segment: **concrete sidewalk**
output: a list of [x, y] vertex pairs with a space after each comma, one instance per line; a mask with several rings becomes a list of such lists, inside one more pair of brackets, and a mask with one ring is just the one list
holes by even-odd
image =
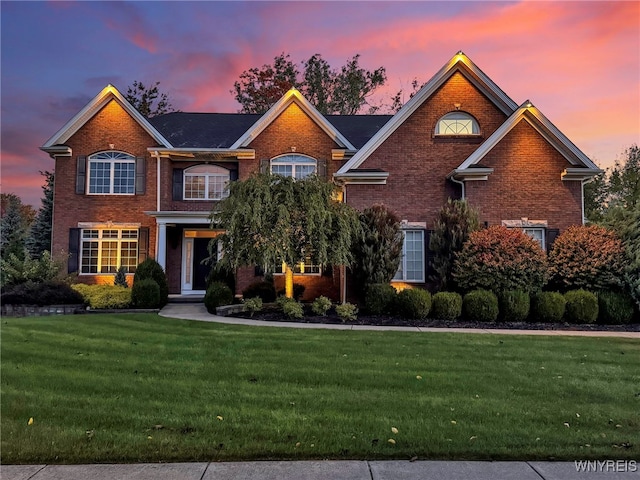
[[493, 462], [459, 461], [267, 461], [259, 462], [141, 464], [61, 465], [0, 465], [0, 479], [5, 480], [430, 480], [619, 480], [640, 480], [640, 466], [633, 462], [602, 462], [579, 466], [572, 462]]
[[165, 317], [201, 321], [239, 325], [307, 329], [360, 330], [389, 331], [420, 332], [446, 332], [469, 333], [514, 335], [563, 336], [606, 337], [633, 338], [640, 339], [640, 332], [589, 331], [559, 330], [521, 330], [499, 329], [445, 328], [413, 327], [378, 326], [342, 324], [317, 324], [294, 322], [282, 322], [264, 321], [220, 316], [209, 314], [203, 304], [177, 303], [166, 305], [158, 314]]

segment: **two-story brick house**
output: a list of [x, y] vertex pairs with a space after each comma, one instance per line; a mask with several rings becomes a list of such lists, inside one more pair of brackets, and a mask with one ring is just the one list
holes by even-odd
[[[245, 179], [257, 170], [300, 178], [314, 173], [341, 184], [344, 201], [358, 209], [382, 202], [398, 214], [405, 230], [404, 256], [396, 281], [421, 285], [427, 280], [428, 233], [438, 211], [448, 198], [465, 198], [480, 211], [483, 223], [524, 229], [546, 246], [562, 229], [583, 222], [583, 185], [601, 171], [529, 101], [517, 105], [463, 53], [456, 54], [396, 115], [322, 116], [297, 90], [291, 90], [264, 115], [176, 112], [148, 119], [143, 118], [113, 86], [108, 86], [40, 148], [55, 158], [53, 253], [68, 253], [68, 268], [86, 282], [112, 282], [114, 271], [123, 264], [133, 271], [138, 262], [150, 255], [165, 268], [171, 293], [202, 293], [208, 268], [202, 265], [210, 240], [222, 232], [211, 229], [209, 215], [214, 203], [224, 197], [227, 182]], [[306, 298], [322, 293], [338, 298], [345, 295], [341, 268], [324, 271], [311, 263], [297, 266], [295, 281], [307, 285]], [[246, 267], [237, 272], [238, 291], [260, 278], [257, 269]]]

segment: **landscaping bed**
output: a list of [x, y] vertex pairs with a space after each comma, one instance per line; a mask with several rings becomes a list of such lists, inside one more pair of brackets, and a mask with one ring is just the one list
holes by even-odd
[[376, 315], [358, 314], [357, 320], [350, 322], [345, 322], [336, 315], [333, 309], [325, 316], [313, 315], [309, 309], [305, 307], [305, 316], [301, 319], [291, 319], [286, 317], [276, 305], [266, 304], [261, 311], [251, 316], [249, 312], [241, 312], [230, 315], [237, 318], [249, 318], [262, 321], [299, 323], [322, 324], [341, 324], [410, 327], [439, 328], [465, 328], [490, 329], [541, 330], [605, 331], [625, 331], [640, 332], [640, 323], [636, 323], [620, 325], [590, 324], [553, 323], [531, 322], [483, 322], [460, 319], [452, 321], [432, 318], [420, 319], [408, 319], [400, 316], [386, 315]]

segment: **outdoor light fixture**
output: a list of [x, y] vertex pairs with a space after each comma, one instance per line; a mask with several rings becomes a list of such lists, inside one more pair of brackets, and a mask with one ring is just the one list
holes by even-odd
[[115, 147], [115, 144], [111, 143], [110, 142], [109, 147], [112, 151]]
[[461, 104], [459, 103], [454, 103], [454, 106], [456, 110], [460, 110], [461, 106]]

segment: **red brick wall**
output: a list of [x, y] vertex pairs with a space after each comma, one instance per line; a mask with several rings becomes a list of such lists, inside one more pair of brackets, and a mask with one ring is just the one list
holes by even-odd
[[[305, 285], [305, 290], [302, 299], [304, 301], [312, 301], [319, 296], [323, 295], [335, 301], [339, 301], [339, 290], [340, 284], [339, 269], [335, 268], [332, 275], [294, 275], [294, 283]], [[238, 269], [236, 276], [236, 293], [241, 294], [243, 290], [253, 283], [262, 281], [263, 277], [255, 277], [255, 267], [247, 267]], [[274, 284], [277, 291], [284, 290], [284, 275], [274, 275]]]
[[[422, 105], [362, 164], [360, 168], [379, 168], [390, 173], [386, 186], [347, 185], [347, 203], [361, 210], [374, 203], [383, 203], [397, 213], [401, 218], [414, 222], [425, 222], [430, 229], [435, 216], [448, 197], [460, 198], [460, 187], [446, 180], [446, 176], [457, 167], [489, 136], [505, 121], [506, 116], [458, 71], [447, 81]], [[434, 134], [436, 123], [445, 114], [456, 110], [455, 103], [460, 104], [460, 111], [466, 112], [477, 118], [481, 131], [481, 138], [436, 138]]]
[[[111, 101], [65, 143], [72, 149], [72, 157], [61, 157], [56, 159], [55, 168], [53, 240], [53, 251], [56, 256], [65, 256], [69, 246], [69, 229], [78, 227], [78, 222], [127, 222], [138, 223], [143, 227], [149, 227], [149, 256], [155, 256], [155, 220], [142, 212], [156, 210], [156, 161], [147, 153], [147, 148], [156, 144], [139, 124], [128, 115], [117, 102]], [[79, 195], [75, 193], [77, 157], [111, 149], [109, 144], [114, 144], [114, 149], [123, 151], [137, 157], [145, 157], [147, 174], [146, 191], [145, 195]], [[113, 274], [99, 276], [82, 276], [82, 280], [92, 283], [107, 279], [113, 281]]]
[[581, 185], [579, 181], [561, 181], [561, 172], [571, 164], [554, 148], [525, 120], [521, 120], [507, 136], [481, 160], [483, 165], [495, 169], [486, 181], [466, 182], [466, 194], [469, 202], [480, 210], [481, 220], [493, 225], [499, 225], [502, 220], [516, 220], [526, 217], [532, 220], [547, 220], [549, 228], [558, 228], [562, 231], [571, 225], [582, 224]]

